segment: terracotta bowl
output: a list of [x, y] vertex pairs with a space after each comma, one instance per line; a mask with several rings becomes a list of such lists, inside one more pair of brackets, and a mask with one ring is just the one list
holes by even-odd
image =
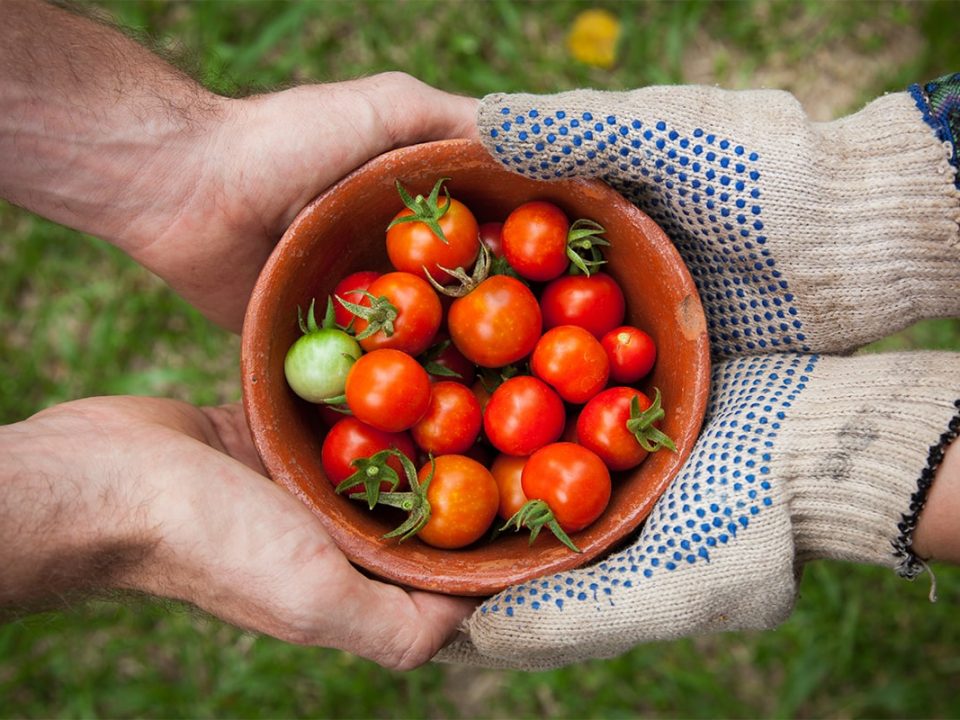
[[[347, 558], [370, 573], [400, 585], [452, 594], [482, 596], [542, 575], [568, 569], [592, 561], [637, 529], [690, 453], [703, 419], [709, 388], [709, 355], [705, 319], [694, 283], [666, 234], [648, 217], [602, 182], [589, 180], [535, 181], [503, 170], [477, 142], [463, 140], [430, 143], [389, 152], [366, 164], [309, 204], [292, 223], [265, 266], [252, 295], [243, 328], [242, 367], [245, 410], [257, 449], [272, 479], [304, 502], [317, 515]], [[661, 428], [674, 439], [679, 452], [657, 451], [633, 473], [616, 478], [611, 502], [600, 520], [572, 538], [583, 552], [576, 555], [544, 531], [531, 547], [526, 534], [508, 533], [494, 541], [455, 551], [434, 549], [414, 538], [401, 543], [381, 537], [396, 526], [397, 517], [371, 513], [364, 504], [336, 495], [320, 464], [323, 431], [316, 408], [298, 399], [284, 382], [284, 354], [299, 335], [296, 309], [330, 293], [338, 279], [360, 269], [388, 269], [384, 243], [385, 227], [401, 205], [394, 186], [397, 178], [413, 193], [427, 194], [438, 177], [449, 177], [449, 192], [472, 208], [479, 221], [502, 220], [514, 206], [532, 199], [546, 199], [562, 207], [572, 219], [586, 217], [602, 223], [611, 242], [606, 270], [620, 281], [627, 299], [628, 321], [648, 331], [658, 343], [658, 362], [643, 387], [661, 389], [666, 416]]]

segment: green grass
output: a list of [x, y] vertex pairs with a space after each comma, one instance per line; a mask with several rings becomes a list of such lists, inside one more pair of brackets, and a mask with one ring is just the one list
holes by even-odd
[[[97, 602], [0, 626], [0, 717], [242, 717], [421, 718], [494, 717], [603, 718], [650, 716], [685, 717], [948, 717], [960, 716], [960, 628], [954, 613], [960, 598], [960, 570], [937, 568], [940, 602], [928, 603], [928, 578], [909, 585], [878, 569], [820, 563], [808, 568], [794, 615], [778, 630], [644, 645], [619, 658], [543, 673], [476, 671], [433, 665], [403, 675], [333, 650], [302, 648], [244, 634], [215, 620], [145, 599], [125, 605]], [[401, 69], [448, 90], [477, 95], [498, 91], [552, 92], [582, 86], [620, 90], [654, 82], [683, 82], [699, 66], [725, 86], [748, 87], [755, 74], [775, 66], [792, 70], [776, 76], [789, 89], [803, 89], [811, 58], [842, 52], [863, 62], [851, 99], [835, 113], [850, 111], [873, 95], [960, 68], [955, 4], [862, 2], [596, 2], [621, 16], [626, 30], [619, 65], [609, 72], [578, 65], [565, 54], [564, 35], [576, 13], [591, 4], [580, 2], [225, 2], [171, 3], [154, 0], [115, 0], [101, 5], [219, 92], [235, 94], [306, 81], [333, 81], [390, 69]], [[0, 204], [0, 359], [0, 422], [13, 422], [55, 402], [91, 395], [129, 392], [172, 396], [205, 404], [239, 398], [238, 340], [209, 324], [156, 279], [104, 244]], [[923, 347], [960, 349], [960, 324], [952, 320], [927, 321], [874, 345], [872, 350]]]

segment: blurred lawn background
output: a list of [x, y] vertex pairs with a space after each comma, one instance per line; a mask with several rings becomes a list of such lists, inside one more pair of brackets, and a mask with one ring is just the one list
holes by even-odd
[[[340, 652], [296, 647], [240, 632], [215, 620], [147, 600], [126, 606], [97, 602], [0, 626], [0, 714], [4, 717], [209, 717], [452, 718], [491, 717], [960, 717], [960, 570], [937, 567], [939, 603], [928, 603], [929, 577], [908, 585], [882, 570], [821, 563], [807, 568], [795, 615], [776, 632], [736, 634], [643, 646], [617, 659], [532, 675], [431, 666], [401, 675]], [[222, 93], [238, 94], [301, 82], [341, 80], [388, 69], [404, 70], [444, 89], [478, 96], [493, 91], [551, 92], [583, 86], [617, 90], [653, 83], [708, 82], [730, 87], [780, 87], [796, 93], [813, 117], [824, 121], [854, 110], [874, 95], [959, 69], [958, 4], [947, 2], [774, 2], [410, 2], [172, 2], [129, 0], [96, 4]], [[82, 396], [119, 393], [159, 394], [206, 404], [239, 399], [238, 340], [211, 326], [158, 280], [106, 245], [0, 203], [0, 422], [13, 422], [51, 404]], [[577, 13], [590, 7], [605, 7], [621, 20], [623, 32], [613, 68], [583, 65], [570, 56], [564, 41]], [[960, 348], [960, 325], [953, 320], [923, 322], [870, 348]]]

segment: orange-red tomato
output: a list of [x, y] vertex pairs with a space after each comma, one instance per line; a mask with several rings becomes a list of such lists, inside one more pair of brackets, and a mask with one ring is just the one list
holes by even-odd
[[429, 461], [419, 470], [418, 477], [421, 484], [426, 482], [433, 467], [433, 475], [426, 492], [431, 509], [430, 520], [417, 532], [420, 539], [431, 546], [444, 549], [452, 549], [464, 547], [480, 539], [489, 529], [497, 513], [499, 502], [499, 494], [496, 483], [490, 471], [478, 462], [466, 456], [453, 454], [437, 457], [432, 465]]
[[[369, 285], [382, 274], [376, 271], [359, 271], [350, 274], [342, 279], [334, 288], [333, 295], [349, 302], [360, 304], [366, 304], [363, 292], [368, 289]], [[334, 299], [335, 322], [342, 327], [348, 327], [354, 319], [354, 314], [339, 302]]]
[[515, 376], [505, 381], [493, 392], [484, 412], [484, 433], [489, 442], [502, 453], [521, 456], [528, 455], [537, 449], [558, 439], [564, 430], [565, 420], [565, 409], [560, 396], [544, 382], [532, 376]]
[[609, 274], [596, 272], [588, 277], [583, 275], [566, 275], [550, 282], [544, 289], [540, 299], [542, 308], [544, 328], [550, 328], [567, 324], [577, 325], [586, 329], [598, 338], [623, 323], [625, 315], [625, 298], [619, 285]]
[[639, 411], [647, 410], [652, 404], [650, 398], [639, 390], [624, 386], [617, 386], [606, 389], [590, 400], [582, 409], [577, 420], [577, 437], [579, 443], [596, 453], [611, 470], [617, 471], [630, 469], [640, 464], [648, 456], [648, 451], [643, 448], [633, 433], [627, 429], [627, 422], [631, 417], [631, 400], [637, 398]]
[[470, 388], [458, 382], [450, 381], [433, 382], [429, 406], [425, 414], [411, 429], [413, 440], [423, 451], [437, 455], [464, 453], [469, 450], [476, 440], [482, 425], [482, 412], [479, 401]]
[[502, 242], [503, 254], [510, 265], [520, 276], [535, 281], [549, 281], [561, 275], [570, 266], [567, 254], [569, 221], [565, 213], [555, 204], [545, 201], [531, 201], [519, 205], [507, 216], [502, 228]]
[[574, 325], [563, 325], [548, 330], [538, 341], [531, 358], [531, 369], [534, 375], [543, 380], [556, 390], [563, 400], [576, 404], [584, 403], [606, 387], [609, 374], [609, 359], [602, 345], [589, 331]]
[[448, 313], [448, 330], [455, 345], [469, 360], [483, 367], [497, 368], [517, 362], [526, 357], [533, 349], [542, 331], [542, 318], [539, 303], [531, 290], [517, 279], [502, 275], [496, 275], [486, 279], [466, 295], [453, 302]]
[[431, 390], [431, 383], [427, 371], [411, 356], [396, 349], [378, 349], [361, 356], [353, 365], [347, 377], [345, 391], [347, 405], [356, 418], [383, 431], [398, 432], [410, 428], [425, 414], [429, 406]]
[[[330, 428], [325, 437], [321, 449], [321, 459], [324, 471], [331, 483], [336, 486], [353, 474], [356, 469], [352, 464], [357, 458], [367, 458], [380, 451], [392, 448], [401, 452], [413, 461], [416, 457], [416, 450], [409, 433], [405, 432], [392, 433], [377, 429], [353, 417], [340, 415], [340, 420]], [[396, 489], [403, 489], [407, 484], [404, 471], [398, 458], [392, 457], [387, 463], [398, 475], [400, 482]], [[384, 481], [381, 485], [381, 490], [386, 491], [390, 489], [390, 485]], [[358, 485], [349, 489], [347, 493], [362, 490], [362, 486]]]
[[[392, 333], [388, 335], [384, 328], [358, 341], [365, 352], [381, 348], [393, 348], [415, 356], [424, 352], [432, 343], [442, 322], [442, 306], [438, 295], [426, 280], [407, 272], [391, 272], [381, 276], [368, 285], [367, 292], [377, 298], [384, 297], [397, 310], [392, 322]], [[356, 316], [353, 327], [357, 336], [361, 335], [370, 324], [363, 318]], [[366, 296], [362, 305], [370, 305], [372, 301]]]
[[560, 442], [545, 446], [531, 455], [522, 471], [522, 487], [528, 498], [542, 500], [546, 502], [561, 528], [568, 533], [576, 532], [587, 527], [601, 515], [608, 505], [612, 490], [610, 474], [604, 462], [593, 452], [579, 444]]
[[[472, 265], [477, 256], [480, 247], [478, 223], [469, 208], [458, 200], [451, 198], [449, 209], [437, 220], [447, 242], [437, 235], [424, 222], [406, 222], [393, 225], [386, 233], [387, 253], [393, 268], [415, 274], [425, 279], [428, 272], [439, 284], [447, 284], [451, 279], [450, 275], [440, 268], [456, 269], [461, 267], [467, 269]], [[406, 217], [415, 214], [406, 208], [395, 217]], [[446, 199], [442, 197], [438, 204], [441, 209], [446, 205]]]
[[637, 382], [648, 374], [652, 369], [656, 359], [656, 345], [652, 337], [644, 331], [634, 326], [620, 326], [602, 336], [601, 343], [608, 356], [610, 363], [610, 379], [616, 384], [629, 384]]

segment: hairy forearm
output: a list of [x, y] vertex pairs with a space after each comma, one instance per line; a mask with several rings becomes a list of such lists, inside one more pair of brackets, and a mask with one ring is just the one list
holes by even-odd
[[37, 0], [5, 0], [0, 28], [0, 108], [0, 197], [67, 226], [103, 237], [129, 251], [151, 240], [138, 230], [150, 225], [151, 216], [170, 218], [172, 209], [190, 193], [198, 175], [183, 171], [197, 155], [197, 146], [207, 141], [208, 127], [216, 120], [224, 101], [119, 31], [90, 19]]
[[73, 598], [122, 586], [125, 574], [142, 563], [152, 550], [152, 544], [137, 528], [142, 526], [142, 518], [126, 504], [119, 479], [111, 477], [113, 469], [107, 456], [95, 461], [102, 471], [93, 478], [83, 472], [83, 458], [97, 452], [86, 442], [80, 442], [63, 432], [63, 425], [51, 426], [42, 415], [0, 429], [0, 560], [0, 618], [65, 602]]

